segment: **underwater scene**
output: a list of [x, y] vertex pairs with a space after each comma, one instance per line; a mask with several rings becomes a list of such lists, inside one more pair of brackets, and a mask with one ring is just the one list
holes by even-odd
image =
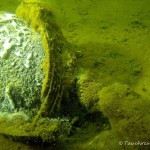
[[150, 0], [0, 0], [0, 150], [150, 150]]

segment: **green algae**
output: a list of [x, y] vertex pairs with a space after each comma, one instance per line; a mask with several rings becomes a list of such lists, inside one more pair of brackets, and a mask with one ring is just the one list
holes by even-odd
[[[37, 93], [35, 95], [37, 94], [39, 100], [33, 98], [29, 100], [29, 103], [35, 100], [35, 104], [40, 104], [39, 108], [34, 115], [31, 115], [32, 110], [36, 109], [35, 105], [28, 107], [27, 103], [24, 108], [29, 107], [27, 111], [22, 111], [19, 105], [19, 109], [12, 112], [8, 110], [8, 115], [5, 115], [5, 110], [2, 105], [2, 115], [1, 113], [2, 120], [0, 121], [1, 127], [0, 133], [7, 136], [15, 139], [19, 139], [25, 141], [29, 141], [45, 143], [46, 142], [51, 143], [55, 141], [59, 141], [57, 137], [61, 138], [64, 134], [69, 134], [71, 126], [69, 119], [63, 118], [59, 119], [60, 115], [56, 114], [59, 113], [61, 108], [61, 102], [64, 89], [66, 89], [70, 82], [69, 83], [65, 81], [68, 77], [64, 74], [70, 75], [72, 66], [73, 60], [71, 53], [69, 53], [69, 44], [67, 43], [55, 21], [53, 14], [47, 9], [32, 1], [23, 1], [20, 5], [17, 10], [17, 15], [29, 24], [34, 33], [39, 32], [41, 35], [44, 48], [45, 56], [43, 61], [39, 65], [36, 61], [38, 67], [42, 66], [38, 70], [42, 69], [44, 73], [44, 77], [41, 84], [41, 95]], [[25, 103], [25, 100], [32, 94], [30, 91], [28, 97], [23, 100], [19, 97], [17, 92], [21, 92], [14, 82], [10, 82], [6, 88], [6, 95], [13, 110], [17, 103]], [[30, 120], [20, 125], [19, 119], [17, 120], [18, 113], [22, 113], [23, 112], [23, 116], [27, 114]], [[32, 58], [32, 53], [29, 53], [26, 57], [28, 61]], [[17, 121], [8, 120], [15, 115]], [[30, 85], [25, 89], [29, 88], [30, 89], [35, 88], [34, 91], [37, 91], [35, 86], [31, 87]], [[18, 77], [17, 81], [22, 82]], [[70, 91], [65, 90], [65, 94]], [[24, 67], [29, 68], [28, 64]], [[32, 76], [36, 75], [34, 71]], [[29, 69], [28, 76], [31, 72]], [[32, 79], [29, 83], [34, 82]], [[48, 118], [48, 120], [45, 124], [45, 122]], [[64, 127], [67, 125], [68, 128]], [[38, 124], [40, 120], [40, 125]], [[40, 72], [36, 72], [37, 74]], [[67, 81], [69, 81], [70, 77]], [[22, 90], [24, 90], [22, 86]], [[42, 50], [42, 48], [39, 49]], [[37, 49], [34, 50], [37, 51]], [[38, 101], [41, 100], [41, 102]], [[7, 128], [4, 127], [7, 126]]]
[[[104, 114], [108, 117], [111, 124], [112, 130], [117, 137], [119, 142], [120, 141], [125, 141], [127, 140], [132, 142], [143, 141], [150, 142], [149, 139], [150, 132], [149, 125], [149, 120], [150, 112], [148, 108], [149, 108], [150, 104], [149, 100], [145, 99], [140, 95], [130, 89], [127, 85], [123, 85], [116, 83], [108, 87], [106, 87], [100, 91], [99, 95], [100, 99], [99, 103], [100, 109]], [[148, 148], [148, 146], [142, 145], [141, 147], [144, 149]], [[132, 147], [135, 148], [140, 147], [136, 145]]]
[[[81, 129], [77, 139], [75, 135], [70, 137], [70, 141], [68, 143], [68, 148], [81, 149], [137, 149], [142, 147], [140, 146], [125, 146], [124, 144], [122, 148], [119, 144], [119, 141], [124, 140], [136, 141], [140, 139], [140, 141], [148, 141], [149, 135], [149, 98], [150, 94], [149, 81], [149, 37], [149, 0], [139, 1], [140, 0], [132, 1], [113, 1], [109, 0], [103, 1], [87, 1], [83, 0], [70, 2], [62, 0], [58, 1], [52, 1], [50, 3], [44, 2], [43, 6], [50, 8], [56, 17], [56, 20], [60, 27], [66, 39], [71, 43], [77, 45], [75, 52], [81, 51], [82, 55], [77, 61], [77, 80], [79, 79], [78, 83], [82, 88], [77, 90], [84, 89], [85, 99], [83, 95], [81, 99], [79, 99], [83, 106], [86, 106], [93, 102], [92, 96], [97, 98], [98, 93], [94, 94], [89, 94], [90, 91], [98, 86], [96, 85], [100, 83], [100, 87], [93, 91], [100, 91], [99, 104], [95, 103], [97, 109], [100, 105], [100, 109], [108, 119], [113, 129], [102, 132], [96, 131], [96, 135], [92, 135], [92, 131], [86, 127], [81, 128], [81, 126], [75, 125], [77, 131]], [[92, 75], [92, 81], [85, 80], [85, 86], [81, 81], [81, 72], [86, 73], [87, 69]], [[91, 89], [88, 86], [86, 89], [86, 84], [92, 84]], [[84, 136], [84, 131], [90, 133]], [[96, 128], [93, 123], [91, 127]], [[71, 142], [71, 138], [76, 139]], [[143, 146], [143, 149], [149, 148]], [[114, 90], [116, 86], [117, 91]], [[119, 84], [113, 84], [117, 82]], [[87, 137], [91, 137], [88, 140]]]

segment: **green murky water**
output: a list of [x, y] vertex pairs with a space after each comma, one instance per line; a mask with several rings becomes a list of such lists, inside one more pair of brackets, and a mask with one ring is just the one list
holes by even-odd
[[[79, 101], [86, 109], [87, 113], [83, 118], [76, 122], [75, 121], [74, 129], [65, 142], [58, 145], [57, 144], [53, 145], [54, 149], [67, 149], [96, 150], [100, 149], [104, 150], [141, 149], [149, 149], [150, 145], [150, 113], [149, 109], [150, 103], [150, 44], [150, 0], [90, 0], [45, 0], [43, 2], [45, 7], [49, 8], [53, 13], [60, 28], [64, 36], [69, 43], [75, 47], [74, 52], [77, 58], [75, 68], [77, 76], [78, 84], [77, 88]], [[51, 149], [51, 145], [41, 146], [34, 144], [25, 144], [8, 139], [1, 136], [0, 139], [0, 149], [3, 150], [30, 150], [34, 149], [47, 150]], [[20, 2], [16, 0], [1, 0], [0, 5], [0, 11], [4, 11], [14, 13]], [[142, 146], [141, 142], [146, 142], [144, 147]]]

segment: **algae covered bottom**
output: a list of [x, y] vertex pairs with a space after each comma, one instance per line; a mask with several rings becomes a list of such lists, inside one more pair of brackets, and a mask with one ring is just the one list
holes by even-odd
[[[13, 139], [27, 143], [27, 146], [32, 146], [29, 142], [39, 143], [35, 147], [27, 149], [51, 149], [54, 141], [54, 149], [84, 149], [89, 150], [100, 149], [104, 150], [115, 149], [119, 150], [138, 149], [149, 150], [150, 128], [150, 113], [149, 109], [150, 105], [149, 73], [149, 66], [150, 62], [149, 57], [149, 10], [147, 0], [142, 1], [136, 0], [132, 1], [114, 0], [97, 0], [93, 1], [89, 0], [75, 0], [73, 3], [68, 0], [61, 0], [57, 1], [51, 0], [22, 0], [20, 5], [17, 10], [17, 16], [25, 21], [27, 27], [33, 29], [32, 32], [41, 36], [41, 40], [44, 56], [41, 61], [40, 67], [43, 78], [39, 95], [37, 100], [31, 99], [32, 102], [39, 102], [30, 106], [31, 109], [25, 108], [20, 103], [18, 95], [17, 103], [9, 103], [16, 99], [11, 97], [12, 93], [20, 93], [22, 90], [12, 90], [14, 86], [17, 87], [14, 82], [10, 82], [5, 87], [3, 93], [8, 95], [11, 100], [2, 98], [1, 104], [7, 106], [0, 113], [0, 134], [5, 135]], [[5, 42], [2, 42], [0, 53], [2, 62], [8, 60], [13, 53], [12, 48], [4, 50]], [[34, 55], [35, 51], [31, 54], [27, 51], [24, 68], [29, 69], [31, 60], [35, 58], [27, 59]], [[22, 146], [13, 149], [26, 149]], [[73, 58], [73, 51], [78, 59]], [[17, 44], [13, 47], [23, 47]], [[25, 33], [24, 39], [29, 35]], [[131, 141], [134, 145], [128, 145]], [[148, 145], [142, 145], [145, 141]], [[10, 38], [5, 34], [6, 39]], [[5, 14], [5, 18], [10, 15]], [[12, 40], [6, 42], [10, 44]], [[118, 142], [122, 140], [122, 145]], [[136, 145], [137, 140], [140, 145]], [[4, 150], [9, 149], [5, 146]], [[16, 54], [20, 55], [17, 50]], [[71, 49], [73, 45], [75, 49]]]

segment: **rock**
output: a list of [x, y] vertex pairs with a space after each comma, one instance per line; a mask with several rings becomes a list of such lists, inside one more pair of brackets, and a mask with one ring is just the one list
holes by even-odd
[[[150, 142], [149, 140], [150, 136], [150, 113], [149, 109], [150, 103], [149, 99], [146, 99], [134, 91], [129, 87], [126, 85], [118, 83], [115, 83], [111, 85], [102, 89], [99, 93], [99, 99], [100, 97], [99, 103], [100, 111], [109, 119], [114, 135], [114, 137], [117, 137], [118, 141], [133, 141], [131, 142], [143, 141]], [[140, 147], [147, 148], [148, 145], [143, 145]], [[134, 145], [135, 150], [139, 145]]]
[[98, 94], [99, 90], [101, 90], [102, 86], [99, 82], [94, 81], [94, 79], [92, 79], [90, 73], [87, 72], [83, 73], [83, 74], [79, 76], [78, 85], [78, 94], [79, 100], [81, 103], [86, 109], [89, 113], [96, 111], [98, 111], [99, 107], [98, 109], [98, 103], [99, 99]]
[[62, 100], [65, 99], [65, 94], [69, 93], [68, 87], [70, 87], [74, 77], [72, 74], [72, 70], [74, 63], [75, 56], [70, 50], [70, 44], [65, 39], [55, 21], [53, 13], [39, 5], [37, 5], [31, 2], [26, 3], [22, 1], [21, 5], [17, 8], [17, 15], [2, 12], [0, 15], [0, 26], [1, 30], [0, 35], [1, 39], [0, 44], [0, 66], [1, 70], [0, 83], [1, 84], [0, 91], [0, 134], [8, 136], [17, 140], [21, 140], [24, 142], [46, 142], [50, 143], [58, 141], [60, 138], [65, 139], [64, 137], [70, 132], [71, 126], [69, 119], [57, 118], [64, 116], [61, 114]]

